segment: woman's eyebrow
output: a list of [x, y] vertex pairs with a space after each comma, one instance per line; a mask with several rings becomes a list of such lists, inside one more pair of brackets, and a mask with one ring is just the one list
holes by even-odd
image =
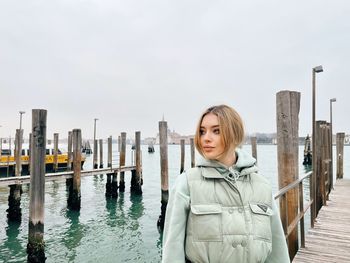
[[[212, 125], [214, 126], [209, 126], [210, 129], [211, 128], [218, 128], [221, 126], [217, 125]], [[200, 126], [200, 128], [207, 129], [205, 128], [209, 128], [206, 126]]]

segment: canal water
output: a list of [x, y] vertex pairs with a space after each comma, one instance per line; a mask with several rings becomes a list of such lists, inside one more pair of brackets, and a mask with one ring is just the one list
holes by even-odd
[[[144, 183], [142, 196], [130, 195], [130, 172], [126, 172], [126, 193], [120, 193], [117, 199], [105, 198], [106, 175], [83, 177], [81, 181], [81, 211], [75, 212], [67, 209], [67, 190], [65, 181], [47, 182], [45, 186], [45, 237], [47, 262], [146, 262], [161, 262], [161, 235], [157, 229], [156, 223], [160, 213], [160, 167], [159, 146], [155, 145], [155, 153], [149, 155], [146, 145], [142, 145], [142, 159]], [[6, 212], [8, 204], [8, 187], [0, 188], [0, 262], [26, 262], [26, 249], [28, 230], [29, 186], [24, 184], [21, 204], [22, 210], [22, 222], [19, 224], [7, 223]], [[273, 145], [258, 145], [258, 165], [261, 173], [271, 181], [274, 193], [278, 191], [277, 175], [277, 147]], [[180, 168], [180, 145], [169, 145], [169, 185], [173, 185]], [[349, 176], [350, 170], [350, 162], [346, 161], [350, 153], [350, 147], [345, 147], [344, 174]], [[185, 168], [190, 167], [190, 147], [186, 146]], [[126, 164], [132, 164], [131, 148], [127, 145]], [[92, 169], [92, 156], [88, 156], [83, 169]], [[303, 146], [299, 147], [299, 164], [302, 163]], [[307, 170], [300, 164], [299, 175], [303, 175]], [[114, 152], [113, 163], [117, 165], [118, 153]], [[243, 146], [247, 151], [251, 153], [250, 146]], [[308, 182], [306, 182], [306, 192], [308, 192]], [[112, 149], [118, 149], [115, 144]], [[310, 217], [307, 215], [307, 225]], [[104, 149], [108, 149], [105, 144]]]

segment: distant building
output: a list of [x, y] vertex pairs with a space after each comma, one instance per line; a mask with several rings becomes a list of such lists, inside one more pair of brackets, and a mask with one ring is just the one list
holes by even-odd
[[[190, 144], [190, 138], [194, 138], [194, 135], [184, 136], [181, 135], [176, 132], [174, 131], [176, 130], [171, 131], [169, 128], [167, 134], [168, 144], [180, 144], [180, 142], [183, 138], [185, 140], [185, 144]], [[159, 132], [156, 137], [155, 142], [157, 144], [159, 144]]]

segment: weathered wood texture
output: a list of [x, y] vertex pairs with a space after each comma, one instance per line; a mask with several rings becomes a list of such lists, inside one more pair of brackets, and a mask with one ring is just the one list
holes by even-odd
[[340, 179], [336, 181], [334, 188], [329, 196], [329, 201], [327, 202], [327, 206], [323, 206], [319, 212], [314, 228], [310, 228], [306, 237], [306, 247], [299, 250], [293, 261], [295, 263], [321, 262], [334, 263], [348, 263], [350, 258], [350, 201], [349, 197], [350, 187], [350, 179]]
[[112, 136], [111, 136], [109, 137], [108, 138], [108, 152], [107, 163], [107, 167], [112, 167]]
[[186, 140], [182, 139], [180, 141], [181, 152], [180, 165], [180, 172], [181, 174], [184, 170], [185, 153], [185, 141]]
[[[300, 93], [292, 91], [279, 91], [276, 96], [277, 142], [278, 163], [279, 185], [279, 190], [297, 180], [299, 176], [298, 171], [298, 136], [299, 120], [300, 98]], [[293, 189], [286, 193], [287, 202], [288, 203], [286, 208], [286, 202], [280, 201], [280, 209], [281, 219], [285, 226], [287, 226], [297, 217], [298, 211], [298, 189]], [[292, 260], [298, 249], [298, 227], [295, 227], [294, 231], [291, 232], [288, 238], [288, 244], [290, 257]]]
[[22, 149], [23, 133], [23, 129], [16, 129], [16, 133], [15, 148], [15, 161], [16, 165], [15, 168], [15, 175], [17, 176], [21, 176], [22, 168], [21, 157]]
[[336, 178], [343, 178], [343, 171], [344, 147], [344, 143], [345, 133], [337, 133], [336, 136], [336, 141], [337, 165], [337, 173]]
[[32, 152], [31, 165], [30, 188], [29, 215], [29, 226], [27, 251], [28, 257], [28, 262], [45, 262], [44, 244], [44, 211], [45, 189], [45, 166], [46, 144], [46, 129], [47, 111], [45, 110], [34, 109], [32, 112]]
[[73, 161], [72, 154], [72, 131], [69, 131], [68, 134], [68, 153], [67, 151], [68, 156], [66, 157], [68, 157], [67, 170], [68, 171], [72, 170], [72, 159]]
[[100, 161], [99, 168], [103, 168], [104, 163], [103, 162], [103, 140], [101, 139], [99, 139], [99, 151], [100, 155], [99, 153], [100, 157], [99, 159]]
[[190, 138], [190, 142], [191, 154], [191, 167], [195, 167], [195, 149], [194, 142], [194, 138]]
[[[119, 167], [125, 166], [125, 162], [126, 146], [126, 132], [121, 132], [121, 143], [119, 161]], [[120, 172], [119, 181], [119, 190], [120, 192], [124, 192], [125, 190], [125, 174], [124, 172]]]
[[159, 133], [160, 155], [161, 177], [161, 214], [159, 217], [157, 224], [158, 227], [163, 230], [164, 226], [166, 209], [167, 206], [169, 193], [168, 192], [169, 185], [168, 184], [168, 151], [167, 122], [165, 121], [160, 121], [159, 124]]
[[98, 144], [96, 138], [93, 143], [93, 168], [96, 169], [98, 168], [98, 152], [96, 151], [98, 151], [97, 147], [98, 149]]
[[79, 129], [74, 129], [72, 134], [73, 144], [73, 170], [74, 172], [73, 177], [73, 181], [70, 187], [68, 203], [68, 205], [71, 209], [76, 210], [80, 210], [81, 204], [81, 149], [82, 141], [81, 130]]
[[315, 134], [315, 138], [316, 142], [315, 147], [315, 156], [313, 165], [315, 165], [316, 185], [316, 214], [315, 214], [317, 217], [317, 214], [323, 204], [322, 198], [322, 194], [324, 189], [323, 178], [324, 180], [324, 172], [323, 167], [324, 169], [323, 163], [324, 157], [323, 150], [325, 143], [323, 136], [324, 130], [325, 125], [326, 127], [326, 121], [320, 120], [316, 121]]
[[134, 193], [138, 194], [142, 194], [142, 187], [141, 189], [142, 181], [141, 158], [141, 135], [140, 131], [136, 131], [135, 134], [135, 155], [136, 171], [135, 169], [132, 173], [131, 184], [131, 192]]
[[257, 161], [257, 138], [255, 137], [251, 137], [251, 143], [252, 151], [252, 155]]
[[58, 147], [59, 135], [58, 133], [54, 133], [54, 153], [53, 151], [54, 155], [53, 166], [53, 171], [57, 171], [58, 169]]

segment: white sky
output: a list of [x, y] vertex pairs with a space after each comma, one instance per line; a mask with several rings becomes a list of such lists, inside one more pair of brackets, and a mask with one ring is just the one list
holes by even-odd
[[47, 136], [52, 138], [54, 132], [60, 133], [60, 138], [67, 137], [68, 130], [81, 127], [84, 138], [93, 138], [93, 118], [99, 118], [97, 125], [97, 137], [115, 137], [125, 130], [133, 138], [135, 130], [140, 130], [142, 137], [155, 136], [158, 130], [158, 123], [164, 115], [169, 127], [184, 135], [192, 134], [200, 113], [209, 106], [224, 103], [235, 107], [242, 115], [248, 133], [276, 131], [276, 93], [281, 90], [301, 91], [300, 126], [299, 135], [303, 136], [311, 132], [311, 75], [312, 67], [322, 64], [325, 72], [317, 74], [317, 119], [329, 120], [329, 98], [337, 97], [337, 102], [333, 104], [333, 131], [350, 133], [350, 122], [347, 117], [350, 110], [349, 96], [350, 30], [350, 0], [297, 0], [293, 1], [269, 0], [214, 1], [200, 0], [195, 1], [183, 0], [129, 0], [125, 1], [103, 0], [78, 1], [74, 0], [0, 0], [0, 94], [1, 98], [0, 137], [14, 135], [19, 125], [19, 111], [24, 109], [23, 122], [26, 138], [31, 129], [31, 109], [38, 108], [48, 109]]

